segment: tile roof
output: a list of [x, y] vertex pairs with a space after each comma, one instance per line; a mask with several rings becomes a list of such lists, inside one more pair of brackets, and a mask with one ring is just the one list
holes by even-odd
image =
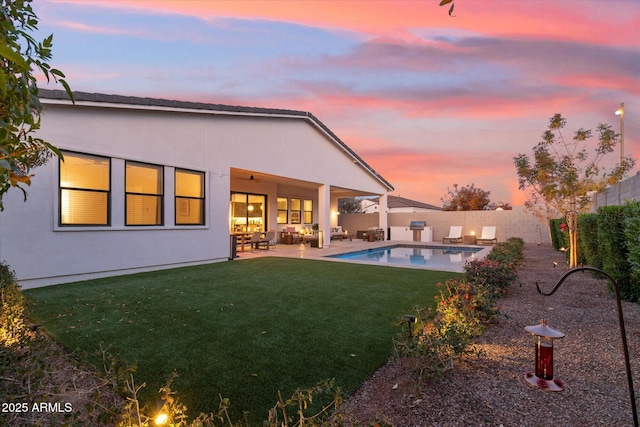
[[442, 207], [437, 206], [425, 203], [412, 200], [398, 196], [388, 195], [387, 198], [387, 204], [388, 208], [394, 208], [413, 207], [425, 209], [436, 210], [443, 210]]
[[[386, 187], [392, 192], [395, 188], [371, 167], [322, 122], [311, 113], [299, 110], [238, 106], [219, 104], [183, 101], [154, 98], [83, 92], [73, 91], [74, 102], [88, 102], [163, 108], [170, 108], [192, 110], [200, 110], [233, 114], [265, 115], [298, 117], [309, 120], [323, 131], [346, 152], [350, 155]], [[38, 97], [44, 99], [70, 101], [68, 94], [63, 90], [38, 89]]]

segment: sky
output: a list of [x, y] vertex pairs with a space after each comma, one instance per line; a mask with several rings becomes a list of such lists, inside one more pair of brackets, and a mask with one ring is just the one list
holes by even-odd
[[[489, 192], [491, 201], [519, 206], [525, 201], [512, 159], [520, 153], [531, 154], [553, 115], [559, 112], [568, 120], [562, 136], [568, 141], [579, 128], [595, 130], [600, 123], [608, 123], [619, 133], [622, 120], [613, 113], [624, 103], [624, 153], [640, 159], [640, 0], [455, 0], [454, 18], [433, 0], [33, 0], [42, 37], [54, 33], [52, 65], [65, 73], [72, 90], [224, 104], [309, 111], [396, 188], [391, 194], [441, 206], [449, 187], [473, 185]], [[611, 166], [620, 161], [618, 149], [606, 160]], [[57, 88], [61, 86], [42, 82], [39, 87]]]

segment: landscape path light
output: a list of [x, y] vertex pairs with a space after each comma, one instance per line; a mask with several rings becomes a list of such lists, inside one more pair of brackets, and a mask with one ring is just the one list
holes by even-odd
[[[536, 281], [536, 286], [538, 293], [544, 296], [549, 296], [553, 295], [567, 278], [574, 273], [588, 271], [595, 272], [607, 278], [612, 286], [615, 292], [617, 307], [619, 325], [626, 370], [633, 419], [635, 427], [639, 427], [635, 396], [627, 342], [619, 288], [615, 280], [608, 274], [602, 270], [591, 267], [580, 267], [569, 271], [564, 275], [550, 292], [543, 292]], [[548, 331], [536, 329], [537, 332], [550, 333]], [[536, 359], [539, 357], [536, 354]], [[554, 381], [553, 384], [557, 385]], [[528, 376], [529, 374], [524, 375]]]

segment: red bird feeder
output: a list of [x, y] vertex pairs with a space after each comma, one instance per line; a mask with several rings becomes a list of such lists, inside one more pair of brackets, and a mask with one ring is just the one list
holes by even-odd
[[531, 385], [547, 391], [560, 391], [564, 390], [564, 385], [562, 381], [558, 379], [554, 379], [553, 360], [553, 348], [555, 339], [563, 338], [565, 334], [548, 326], [543, 318], [540, 325], [532, 326], [527, 326], [524, 330], [535, 336], [535, 374], [529, 372], [525, 374], [526, 381]]

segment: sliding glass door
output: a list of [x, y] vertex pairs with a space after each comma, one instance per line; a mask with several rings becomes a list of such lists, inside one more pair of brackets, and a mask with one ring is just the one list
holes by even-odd
[[258, 231], [265, 231], [267, 203], [267, 199], [265, 195], [260, 195], [244, 193], [231, 193], [230, 214], [230, 231], [233, 233], [248, 233]]

